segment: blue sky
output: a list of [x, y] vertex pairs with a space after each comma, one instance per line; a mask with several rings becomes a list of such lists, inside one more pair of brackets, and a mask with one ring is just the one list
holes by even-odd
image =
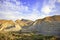
[[46, 17], [46, 16], [59, 15], [60, 15], [60, 0], [0, 0], [0, 19], [7, 19], [12, 20], [21, 19], [25, 19], [34, 20]]

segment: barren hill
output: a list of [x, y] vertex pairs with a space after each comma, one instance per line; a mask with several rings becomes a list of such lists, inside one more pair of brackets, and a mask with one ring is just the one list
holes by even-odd
[[0, 20], [0, 31], [15, 31], [28, 32], [33, 32], [39, 34], [39, 33], [45, 35], [51, 35], [60, 36], [59, 33], [60, 35], [60, 15], [54, 15], [56, 16], [52, 16], [46, 17], [42, 19], [38, 19], [35, 21], [27, 20], [25, 19], [13, 21], [11, 20]]

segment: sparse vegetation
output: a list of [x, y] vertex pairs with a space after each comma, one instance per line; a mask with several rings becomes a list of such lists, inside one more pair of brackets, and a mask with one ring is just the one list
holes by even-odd
[[[15, 21], [11, 20], [0, 20], [0, 40], [60, 40], [59, 35], [60, 37], [59, 33], [60, 35], [60, 14], [59, 16], [57, 15], [53, 16], [49, 17], [51, 16], [47, 17], [46, 17], [42, 19], [37, 19], [36, 21], [32, 21], [24, 19], [20, 20], [19, 19]], [[53, 36], [47, 36], [48, 35], [55, 35]], [[54, 37], [57, 36], [59, 38]], [[46, 36], [44, 36], [45, 34]], [[14, 32], [13, 33], [13, 31], [14, 31]], [[41, 36], [41, 34], [42, 34], [42, 35]]]
[[21, 34], [14, 32], [0, 32], [0, 40], [53, 40], [57, 39], [53, 36], [44, 36], [39, 34], [39, 35], [31, 33], [28, 34], [24, 33], [26, 34]]

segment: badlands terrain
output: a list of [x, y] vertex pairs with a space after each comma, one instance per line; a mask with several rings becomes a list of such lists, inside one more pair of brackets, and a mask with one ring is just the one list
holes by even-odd
[[38, 19], [34, 21], [30, 20], [24, 19], [19, 20], [19, 19], [15, 21], [11, 20], [8, 20], [0, 19], [0, 32], [4, 33], [5, 32], [17, 32], [21, 34], [26, 33], [27, 34], [32, 33], [38, 35], [36, 34], [40, 34], [46, 36], [53, 36], [60, 37], [60, 15], [56, 15], [52, 16], [49, 16], [42, 19]]

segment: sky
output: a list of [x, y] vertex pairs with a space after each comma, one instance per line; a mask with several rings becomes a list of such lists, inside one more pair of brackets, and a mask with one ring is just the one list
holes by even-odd
[[32, 20], [41, 19], [48, 16], [59, 15], [60, 15], [60, 0], [0, 0], [0, 19], [5, 19], [12, 20], [23, 19], [27, 19]]

